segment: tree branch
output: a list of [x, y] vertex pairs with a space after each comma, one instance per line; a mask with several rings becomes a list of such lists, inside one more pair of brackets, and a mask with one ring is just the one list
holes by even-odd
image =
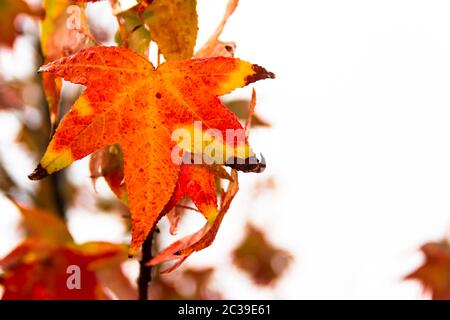
[[[48, 183], [43, 187], [49, 187], [51, 190], [54, 210], [64, 221], [66, 218], [66, 213], [67, 205], [64, 193], [64, 190], [68, 182], [66, 176], [65, 172], [57, 172], [49, 176], [47, 182], [41, 181], [41, 183]], [[52, 126], [50, 122], [50, 113], [48, 103], [45, 97], [45, 93], [42, 81], [42, 76], [38, 76], [38, 81], [40, 85], [42, 95], [40, 103], [42, 116], [43, 119], [41, 129], [39, 133], [42, 137], [36, 137], [36, 142], [39, 146], [39, 150], [45, 150], [47, 146], [48, 138], [50, 136], [54, 133], [55, 127]], [[38, 64], [40, 65], [44, 63], [44, 56], [39, 42], [37, 38], [35, 45], [38, 58]]]
[[48, 178], [50, 179], [50, 183], [53, 189], [53, 193], [54, 203], [56, 211], [61, 218], [64, 219], [66, 218], [65, 214], [66, 212], [66, 205], [63, 193], [64, 184], [65, 180], [62, 172], [58, 172], [53, 174]]

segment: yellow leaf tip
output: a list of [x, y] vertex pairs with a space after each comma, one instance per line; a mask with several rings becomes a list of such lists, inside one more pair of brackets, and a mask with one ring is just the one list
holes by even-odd
[[40, 180], [48, 176], [49, 175], [48, 171], [45, 168], [44, 169], [40, 163], [36, 168], [28, 177], [31, 180]]
[[132, 247], [131, 246], [128, 250], [128, 258], [130, 259], [135, 257], [136, 253], [136, 249]]

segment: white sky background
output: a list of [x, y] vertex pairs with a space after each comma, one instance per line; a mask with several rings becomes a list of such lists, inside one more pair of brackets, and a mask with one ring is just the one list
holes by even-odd
[[[225, 218], [214, 246], [189, 258], [189, 264], [199, 266], [217, 265], [216, 286], [225, 291], [227, 298], [296, 298], [303, 299], [326, 298], [354, 299], [358, 298], [415, 299], [424, 297], [420, 286], [413, 282], [405, 282], [401, 279], [422, 261], [417, 249], [425, 242], [442, 239], [449, 230], [450, 220], [450, 1], [378, 0], [331, 0], [297, 1], [242, 0], [235, 14], [230, 20], [221, 39], [238, 43], [237, 56], [263, 66], [276, 73], [278, 79], [255, 84], [258, 95], [257, 112], [273, 124], [273, 129], [252, 131], [251, 142], [256, 150], [264, 153], [269, 167], [263, 175], [241, 175], [241, 192]], [[288, 248], [294, 255], [295, 261], [287, 274], [273, 290], [260, 290], [231, 265], [227, 252], [240, 240], [246, 219], [264, 227], [277, 246]], [[73, 212], [70, 227], [79, 242], [93, 239], [124, 240], [118, 222], [104, 215]], [[200, 31], [199, 44], [203, 43], [221, 19], [227, 0], [199, 0]], [[14, 132], [14, 118], [1, 115], [0, 153], [16, 165], [30, 170], [34, 164], [24, 159], [13, 159], [10, 143]], [[0, 256], [13, 246], [15, 216], [1, 200], [0, 229]], [[272, 175], [276, 178], [278, 188], [254, 200], [250, 193], [255, 183]], [[74, 166], [78, 182], [89, 187], [86, 160]], [[236, 91], [235, 96], [250, 96], [251, 88]], [[182, 224], [193, 232], [202, 220], [195, 217], [196, 226]], [[17, 61], [8, 65], [21, 70]], [[18, 177], [26, 185], [27, 179]]]

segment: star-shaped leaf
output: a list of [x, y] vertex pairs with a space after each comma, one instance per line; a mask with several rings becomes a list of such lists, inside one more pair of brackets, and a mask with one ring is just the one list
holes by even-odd
[[[30, 178], [40, 179], [71, 164], [75, 160], [80, 159], [105, 146], [119, 143], [124, 153], [124, 172], [133, 226], [130, 252], [131, 256], [138, 250], [149, 232], [155, 227], [174, 191], [179, 175], [181, 163], [174, 163], [172, 155], [176, 145], [185, 153], [196, 154], [204, 152], [206, 142], [178, 144], [171, 140], [174, 130], [182, 129], [192, 134], [205, 134], [208, 138], [208, 129], [214, 129], [226, 138], [228, 130], [243, 130], [236, 116], [221, 103], [218, 97], [255, 81], [275, 76], [263, 68], [238, 59], [220, 57], [166, 62], [155, 69], [147, 59], [127, 49], [118, 47], [97, 47], [82, 50], [70, 57], [60, 59], [42, 67], [41, 71], [52, 73], [68, 81], [88, 86], [62, 121], [37, 168]], [[229, 141], [212, 138], [210, 144], [219, 145], [225, 150], [221, 155], [222, 164], [236, 158], [249, 160], [256, 158], [246, 139]], [[230, 165], [245, 171], [251, 171], [246, 160], [245, 163]], [[196, 122], [201, 122], [201, 127], [196, 126]]]

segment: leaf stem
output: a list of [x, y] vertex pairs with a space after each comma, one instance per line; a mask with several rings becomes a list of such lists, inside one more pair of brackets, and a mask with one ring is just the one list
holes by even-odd
[[148, 235], [142, 246], [142, 257], [140, 263], [140, 270], [138, 280], [138, 284], [139, 300], [148, 300], [148, 294], [149, 284], [152, 278], [152, 266], [147, 266], [146, 263], [151, 260], [152, 256], [152, 252], [153, 236], [154, 232], [152, 230]]

